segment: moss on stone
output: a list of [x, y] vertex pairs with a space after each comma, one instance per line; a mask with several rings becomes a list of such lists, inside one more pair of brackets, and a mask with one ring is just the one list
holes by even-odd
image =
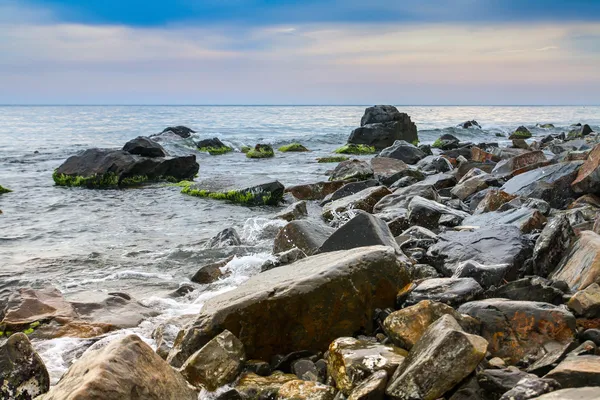
[[205, 147], [199, 148], [199, 151], [203, 152], [207, 152], [211, 155], [220, 155], [228, 153], [232, 151], [233, 149], [227, 146], [222, 146], [224, 147]]
[[242, 153], [247, 154], [252, 148], [249, 146], [242, 146], [240, 150]]
[[335, 150], [335, 154], [352, 154], [356, 155], [367, 154], [374, 154], [376, 151], [375, 147], [365, 145], [361, 144], [347, 144]]
[[119, 178], [115, 173], [110, 173], [99, 175], [95, 175], [87, 177], [81, 176], [71, 176], [73, 175], [60, 174], [55, 171], [53, 174], [53, 178], [56, 185], [60, 186], [75, 187], [100, 188], [111, 188], [118, 187], [119, 183]]
[[411, 142], [412, 145], [417, 146], [419, 145], [419, 140], [418, 138], [414, 140]]
[[148, 177], [144, 175], [140, 175], [131, 177], [125, 178], [123, 178], [120, 183], [120, 186], [127, 186], [125, 187], [137, 186], [141, 185], [147, 182], [148, 181]]
[[256, 148], [250, 150], [246, 153], [246, 157], [249, 158], [270, 158], [274, 157], [274, 153], [273, 149], [269, 146], [263, 146], [265, 145], [261, 146], [257, 146]]
[[434, 142], [431, 146], [431, 147], [436, 148], [441, 148], [443, 145], [443, 143], [439, 138], [434, 141]]
[[278, 150], [281, 152], [307, 152], [309, 151], [306, 147], [299, 143], [292, 143], [287, 145], [281, 146]]
[[223, 192], [211, 191], [203, 189], [196, 189], [190, 186], [187, 186], [182, 189], [181, 193], [197, 197], [209, 198], [217, 200], [225, 200], [241, 204], [255, 205], [259, 204], [270, 205], [277, 205], [281, 199], [274, 198], [270, 193], [260, 194], [256, 194], [248, 190], [244, 191], [230, 190], [232, 191]]
[[0, 194], [12, 192], [13, 191], [0, 185]]
[[330, 157], [326, 157], [318, 158], [317, 161], [319, 163], [337, 163], [345, 161], [346, 161], [350, 158], [343, 156], [334, 156]]

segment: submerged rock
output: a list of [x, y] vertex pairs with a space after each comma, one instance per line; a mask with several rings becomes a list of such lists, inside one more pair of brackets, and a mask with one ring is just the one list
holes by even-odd
[[444, 315], [430, 326], [411, 350], [405, 360], [397, 369], [392, 377], [386, 391], [387, 395], [395, 399], [404, 400], [420, 399], [425, 400], [434, 400], [441, 397], [470, 374], [485, 356], [488, 343], [482, 337], [465, 333], [457, 322], [449, 315]]
[[214, 177], [212, 179], [186, 186], [182, 189], [182, 193], [198, 197], [202, 197], [220, 200], [226, 200], [237, 203], [254, 206], [259, 205], [278, 205], [282, 200], [284, 192], [284, 186], [278, 181], [265, 177], [246, 179], [242, 182], [236, 183], [225, 177]]
[[169, 155], [166, 151], [159, 143], [155, 142], [149, 138], [144, 136], [140, 136], [134, 139], [133, 139], [125, 144], [122, 150], [128, 152], [128, 153], [145, 157], [166, 157]]
[[386, 157], [395, 159], [400, 160], [408, 164], [416, 164], [420, 160], [427, 156], [422, 150], [404, 140], [396, 140], [392, 145], [384, 149], [380, 152], [379, 157]]
[[476, 128], [481, 129], [481, 127], [479, 123], [475, 120], [470, 120], [472, 121], [467, 121], [459, 125], [465, 129], [472, 128]]
[[71, 366], [56, 386], [39, 399], [44, 400], [102, 399], [107, 400], [135, 400], [139, 399], [158, 400], [197, 400], [197, 393], [189, 388], [184, 378], [163, 360], [145, 343], [137, 335], [130, 335], [113, 341], [104, 348], [88, 351]]
[[35, 351], [26, 335], [22, 333], [17, 333], [10, 336], [6, 342], [0, 344], [0, 397], [3, 399], [25, 400], [32, 399], [48, 391], [50, 386], [50, 378], [43, 361]]
[[259, 159], [266, 158], [272, 158], [275, 156], [273, 148], [267, 144], [258, 144], [247, 152], [246, 153], [246, 157], [249, 158]]
[[275, 354], [287, 353], [299, 349], [323, 349], [337, 337], [348, 336], [359, 330], [370, 332], [373, 328], [373, 311], [377, 308], [383, 309], [394, 305], [397, 291], [408, 283], [409, 278], [406, 266], [399, 262], [393, 250], [379, 245], [317, 255], [256, 275], [235, 289], [207, 300], [200, 314], [194, 323], [181, 332], [168, 359], [172, 365], [179, 366], [191, 355], [224, 329], [229, 330], [241, 340], [249, 358], [268, 359]]
[[144, 157], [132, 154], [122, 150], [99, 149], [93, 148], [70, 157], [54, 171], [53, 176], [56, 185], [63, 186], [80, 186], [90, 188], [101, 188], [127, 186], [134, 186], [145, 182], [165, 180], [175, 181], [192, 180], [198, 171], [199, 166], [194, 155], [178, 157]]

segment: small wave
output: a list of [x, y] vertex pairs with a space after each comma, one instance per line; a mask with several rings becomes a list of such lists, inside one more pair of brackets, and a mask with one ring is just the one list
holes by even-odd
[[124, 270], [113, 273], [101, 278], [97, 278], [85, 279], [72, 282], [65, 284], [65, 288], [70, 288], [87, 285], [95, 283], [110, 281], [130, 279], [141, 279], [154, 278], [162, 280], [172, 280], [174, 279], [173, 275], [139, 271], [129, 270]]
[[282, 227], [288, 222], [280, 219], [272, 219], [260, 217], [253, 217], [246, 220], [241, 232], [241, 240], [249, 244], [258, 244], [274, 238]]

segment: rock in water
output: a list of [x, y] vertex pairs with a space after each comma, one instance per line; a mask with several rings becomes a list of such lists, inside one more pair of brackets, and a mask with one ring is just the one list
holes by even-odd
[[100, 188], [126, 186], [132, 186], [149, 181], [168, 180], [177, 181], [192, 180], [198, 171], [199, 166], [194, 155], [179, 157], [144, 157], [132, 154], [122, 150], [115, 150], [94, 148], [70, 157], [54, 171], [53, 178], [57, 186], [80, 186], [90, 188]]
[[128, 152], [128, 153], [145, 157], [166, 157], [169, 155], [166, 151], [159, 143], [155, 142], [149, 138], [143, 136], [139, 136], [125, 144], [122, 150]]
[[183, 126], [177, 126], [173, 127], [167, 127], [160, 133], [171, 132], [183, 138], [188, 138], [190, 137], [192, 133], [196, 133], [195, 131], [187, 127]]
[[334, 231], [334, 229], [323, 224], [307, 220], [301, 220], [297, 221], [293, 221], [285, 225], [279, 232], [274, 241], [273, 253], [276, 254], [287, 251], [295, 247], [301, 250], [308, 255], [314, 254]]
[[408, 164], [415, 164], [422, 159], [426, 157], [426, 154], [421, 150], [415, 146], [408, 142], [403, 140], [396, 140], [392, 145], [388, 147], [383, 149], [379, 155], [381, 157], [386, 157], [395, 159], [400, 160]]
[[379, 150], [392, 145], [395, 140], [405, 140], [409, 142], [414, 142], [418, 141], [417, 129], [415, 125], [407, 114], [399, 112], [394, 106], [384, 105], [375, 106], [367, 108], [361, 120], [361, 126], [353, 131], [348, 139], [348, 143], [355, 144], [362, 144], [372, 146]]
[[190, 389], [184, 378], [163, 360], [145, 343], [137, 335], [130, 335], [113, 341], [105, 347], [87, 352], [71, 366], [56, 386], [55, 386], [39, 400], [64, 400], [87, 399], [120, 400], [137, 400], [141, 399], [154, 400], [197, 400], [197, 395], [194, 390]]
[[285, 220], [289, 222], [308, 216], [307, 205], [306, 201], [299, 201], [294, 203], [289, 206], [283, 211], [277, 214], [274, 218], [281, 219]]
[[237, 182], [232, 182], [230, 177], [214, 177], [208, 180], [187, 186], [182, 189], [182, 193], [197, 197], [201, 197], [219, 200], [227, 200], [233, 202], [252, 206], [261, 205], [278, 205], [282, 200], [285, 188], [279, 181], [271, 179], [267, 177], [247, 178], [243, 181]]
[[237, 232], [234, 228], [226, 228], [213, 237], [206, 243], [205, 247], [211, 249], [217, 249], [225, 247], [236, 246], [241, 245], [241, 240]]
[[375, 372], [381, 370], [385, 370], [388, 375], [392, 375], [396, 369], [404, 360], [407, 353], [406, 351], [393, 346], [383, 345], [373, 342], [348, 337], [344, 337], [334, 340], [329, 347], [328, 353], [328, 373], [334, 380], [338, 389], [343, 393], [347, 395], [362, 381], [370, 376]]
[[434, 400], [441, 397], [471, 373], [485, 356], [488, 343], [482, 337], [465, 333], [455, 319], [449, 315], [444, 315], [430, 326], [411, 350], [403, 363], [399, 366], [391, 379], [386, 391], [387, 396], [400, 400]]
[[467, 121], [461, 124], [462, 128], [466, 129], [471, 128], [476, 128], [481, 129], [481, 127], [479, 123], [475, 120], [470, 120], [472, 121]]
[[571, 289], [578, 290], [584, 289], [594, 283], [600, 283], [600, 235], [590, 231], [583, 231], [568, 253], [564, 257], [560, 264], [552, 275], [552, 279], [564, 281], [568, 284]]
[[400, 113], [397, 108], [391, 105], [377, 105], [370, 107], [366, 108], [363, 116], [361, 119], [361, 126], [368, 125], [366, 124], [380, 123], [396, 121], [401, 121], [404, 117], [405, 113]]
[[410, 293], [407, 297], [403, 305], [408, 306], [416, 304], [423, 300], [428, 299], [456, 307], [463, 303], [477, 299], [483, 292], [482, 288], [473, 278], [434, 278], [421, 281]]
[[17, 333], [10, 336], [7, 341], [0, 345], [0, 397], [3, 399], [25, 400], [32, 399], [48, 391], [50, 384], [50, 378], [43, 361], [35, 351], [26, 335], [22, 333]]
[[203, 386], [211, 392], [222, 386], [231, 382], [237, 377], [241, 370], [245, 359], [245, 354], [243, 344], [230, 332], [225, 330], [210, 341], [186, 360], [180, 371], [185, 378], [193, 385], [198, 387]]
[[407, 266], [399, 262], [393, 249], [380, 246], [373, 246], [312, 256], [288, 265], [276, 268], [254, 276], [235, 289], [208, 300], [194, 323], [181, 332], [168, 359], [172, 365], [179, 366], [193, 353], [226, 328], [243, 342], [248, 357], [267, 360], [276, 354], [284, 354], [300, 349], [317, 350], [325, 348], [337, 337], [348, 336], [360, 330], [370, 332], [373, 328], [373, 313], [376, 308], [393, 307], [397, 291], [409, 282]]
[[481, 335], [489, 341], [489, 351], [493, 356], [508, 359], [514, 364], [526, 356], [538, 357], [546, 344], [556, 343], [565, 344], [575, 339], [576, 323], [574, 316], [564, 308], [555, 306], [547, 303], [526, 301], [515, 301], [504, 299], [487, 299], [463, 304], [457, 311], [477, 319], [481, 322]]

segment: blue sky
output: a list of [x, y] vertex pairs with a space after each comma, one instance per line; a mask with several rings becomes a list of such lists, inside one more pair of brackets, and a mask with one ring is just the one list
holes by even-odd
[[295, 1], [219, 0], [197, 1], [189, 0], [155, 1], [97, 0], [0, 0], [0, 104], [363, 104], [382, 103], [407, 104], [600, 104], [600, 0], [545, 1], [481, 0], [410, 0], [406, 1], [356, 0]]

